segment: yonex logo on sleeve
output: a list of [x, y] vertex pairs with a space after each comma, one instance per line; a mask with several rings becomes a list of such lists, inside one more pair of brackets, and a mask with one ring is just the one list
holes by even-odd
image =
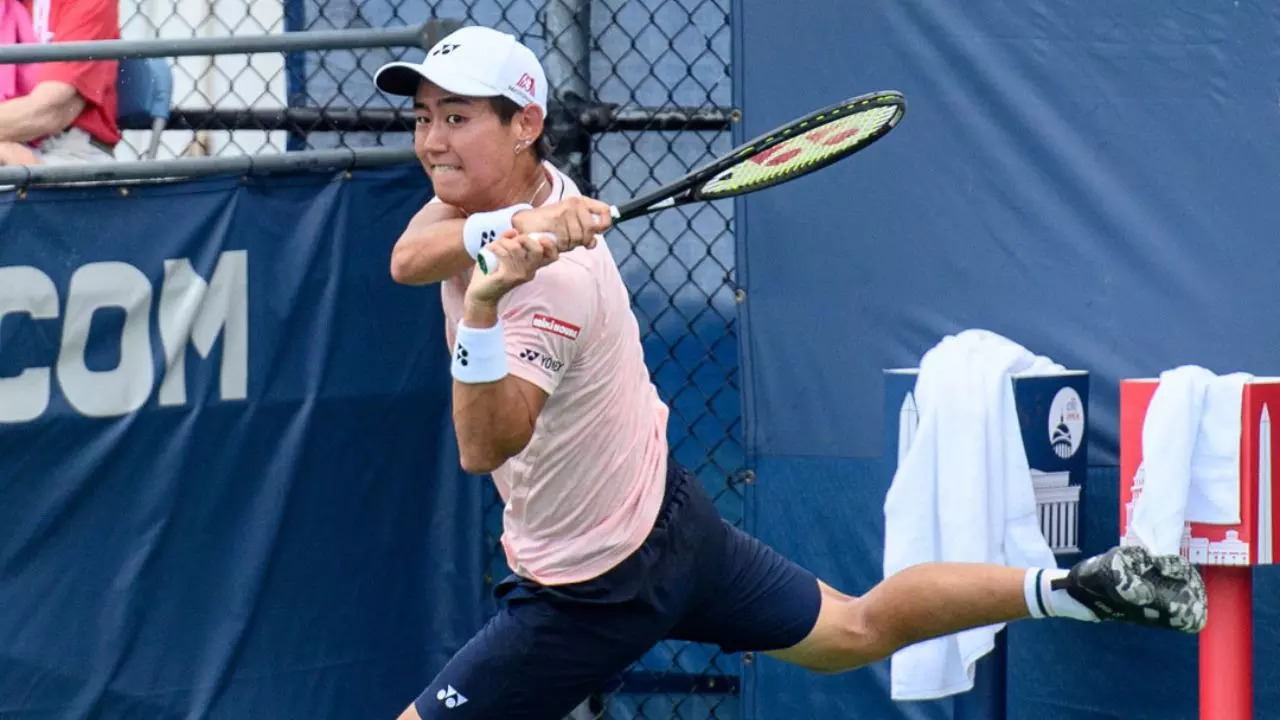
[[534, 328], [562, 336], [575, 341], [577, 340], [582, 328], [578, 326], [544, 314], [534, 313], [532, 320], [532, 324]]
[[450, 685], [445, 688], [438, 691], [436, 697], [441, 702], [449, 709], [455, 709], [469, 700]]
[[564, 363], [561, 361], [535, 350], [526, 348], [519, 353], [519, 358], [553, 373], [558, 372], [563, 369]]

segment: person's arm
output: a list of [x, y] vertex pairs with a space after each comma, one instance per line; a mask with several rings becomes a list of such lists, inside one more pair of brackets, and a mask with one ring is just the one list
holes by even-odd
[[[457, 275], [475, 264], [463, 241], [464, 213], [456, 208], [440, 202], [431, 202], [421, 209], [410, 222], [393, 248], [391, 260], [391, 276], [395, 282], [406, 285], [423, 285], [437, 283]], [[521, 234], [539, 231], [553, 233], [559, 242], [559, 251], [566, 251], [578, 246], [594, 247], [596, 234], [607, 228], [611, 222], [608, 206], [596, 200], [575, 196], [539, 208], [517, 212], [511, 220]]]
[[453, 360], [453, 419], [463, 468], [474, 475], [491, 472], [529, 445], [541, 410], [575, 360], [595, 314], [595, 285], [583, 267], [570, 264], [546, 270], [535, 284], [524, 285], [539, 269], [558, 259], [558, 252], [551, 240], [534, 240], [509, 233], [487, 247], [500, 259], [500, 271], [491, 275], [474, 275], [467, 292]]
[[56, 81], [46, 81], [38, 83], [29, 94], [0, 103], [0, 141], [26, 142], [60, 132], [72, 124], [85, 107], [85, 102], [72, 84]]
[[[92, 60], [88, 61], [54, 61], [40, 64], [35, 87], [28, 95], [0, 104], [0, 140], [26, 142], [63, 131], [72, 124], [88, 105], [104, 108], [108, 106], [108, 100], [115, 92], [118, 64], [116, 60]], [[120, 35], [118, 18], [119, 4], [116, 0], [79, 0], [74, 3], [51, 2], [51, 31], [55, 43], [118, 39]]]
[[464, 214], [458, 209], [440, 202], [432, 202], [423, 207], [412, 219], [394, 246], [391, 257], [391, 276], [395, 282], [406, 285], [423, 285], [437, 283], [457, 275], [474, 264], [463, 243]]
[[[537, 419], [549, 395], [537, 385], [509, 373], [498, 382], [474, 383], [453, 382], [453, 415], [462, 468], [472, 474], [490, 473], [526, 447], [531, 439]], [[464, 312], [463, 323], [472, 328], [492, 328], [498, 322], [497, 304], [479, 304], [468, 302]]]

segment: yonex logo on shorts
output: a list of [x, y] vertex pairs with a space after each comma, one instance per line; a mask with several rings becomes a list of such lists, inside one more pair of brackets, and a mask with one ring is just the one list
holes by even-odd
[[436, 697], [441, 702], [449, 709], [454, 709], [467, 702], [467, 698], [460, 693], [449, 684], [446, 688], [438, 691]]
[[580, 327], [553, 317], [538, 313], [534, 313], [532, 320], [532, 324], [535, 328], [571, 339], [576, 341], [581, 331]]

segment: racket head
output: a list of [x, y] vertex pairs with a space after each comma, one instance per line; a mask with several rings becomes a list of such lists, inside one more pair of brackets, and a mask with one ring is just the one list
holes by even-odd
[[887, 90], [857, 96], [806, 115], [741, 145], [716, 164], [713, 172], [692, 187], [689, 194], [691, 202], [721, 199], [765, 189], [803, 176], [825, 167], [869, 146], [890, 132], [906, 113], [906, 99], [899, 91]]

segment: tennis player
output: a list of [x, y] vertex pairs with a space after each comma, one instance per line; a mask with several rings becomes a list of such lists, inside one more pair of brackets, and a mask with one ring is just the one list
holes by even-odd
[[[501, 608], [440, 672], [399, 718], [486, 718], [558, 720], [666, 637], [717, 644], [726, 652], [759, 651], [818, 672], [840, 672], [876, 661], [911, 643], [984, 625], [1052, 615], [1087, 621], [1115, 619], [1190, 632], [1199, 632], [1207, 616], [1203, 585], [1195, 569], [1179, 557], [1150, 557], [1141, 548], [1117, 548], [1067, 570], [939, 563], [916, 566], [893, 575], [861, 597], [846, 596], [721, 518], [698, 480], [668, 456], [667, 411], [646, 371], [638, 327], [621, 276], [601, 233], [610, 226], [608, 205], [581, 196], [572, 181], [548, 161], [543, 137], [547, 92], [545, 73], [533, 52], [510, 36], [484, 27], [465, 27], [439, 41], [420, 64], [394, 62], [379, 69], [375, 82], [386, 93], [415, 97], [415, 148], [437, 194], [413, 219], [392, 251], [391, 272], [396, 282], [413, 285], [441, 282], [453, 379], [453, 416], [463, 469], [474, 474], [490, 473], [505, 504], [503, 543], [511, 574], [494, 589]], [[500, 268], [490, 274], [472, 270], [481, 247], [497, 256]]]

